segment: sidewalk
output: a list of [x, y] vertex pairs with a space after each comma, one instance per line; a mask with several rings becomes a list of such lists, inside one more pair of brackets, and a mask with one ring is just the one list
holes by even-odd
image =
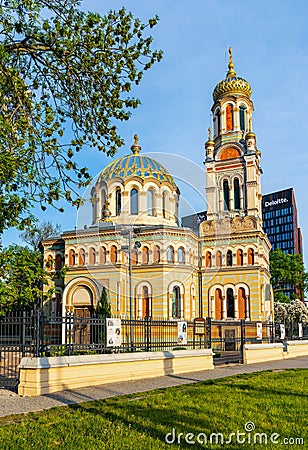
[[308, 369], [308, 354], [307, 356], [277, 361], [245, 365], [240, 364], [234, 365], [221, 366], [211, 370], [190, 373], [178, 375], [172, 375], [133, 381], [114, 383], [93, 387], [82, 388], [77, 390], [63, 391], [57, 393], [49, 394], [37, 397], [19, 397], [17, 394], [10, 391], [0, 389], [0, 417], [15, 414], [20, 414], [48, 409], [54, 407], [74, 404], [122, 395], [131, 394], [148, 391], [159, 388], [164, 388], [203, 381], [211, 379], [216, 379], [241, 374], [257, 372], [268, 370], [280, 370], [296, 368], [301, 368]]

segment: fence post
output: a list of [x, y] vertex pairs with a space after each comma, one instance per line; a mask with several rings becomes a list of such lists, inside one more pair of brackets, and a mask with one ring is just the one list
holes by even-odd
[[35, 356], [38, 357], [40, 356], [40, 310], [37, 306], [34, 311], [35, 311], [34, 320], [35, 318]]
[[246, 334], [245, 336], [246, 328], [246, 324], [245, 319], [241, 319], [241, 359], [243, 364], [244, 362], [244, 347], [246, 340]]
[[150, 351], [151, 347], [151, 317], [145, 317], [145, 321], [146, 339], [146, 351]]
[[207, 317], [206, 319], [207, 323], [207, 348], [209, 348], [209, 350], [212, 346], [212, 330], [211, 317]]
[[21, 341], [21, 345], [22, 357], [26, 356], [25, 355], [25, 349], [26, 331], [26, 312], [27, 311], [23, 310], [22, 315], [22, 328]]

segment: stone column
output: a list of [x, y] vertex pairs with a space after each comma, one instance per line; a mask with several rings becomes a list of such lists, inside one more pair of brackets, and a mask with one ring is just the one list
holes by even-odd
[[250, 299], [249, 295], [246, 295], [246, 320], [249, 320], [250, 318]]
[[238, 306], [238, 296], [236, 295], [234, 295], [234, 318], [237, 319], [238, 319], [238, 313], [239, 315]]
[[226, 296], [222, 296], [223, 310], [223, 319], [227, 319], [227, 301]]

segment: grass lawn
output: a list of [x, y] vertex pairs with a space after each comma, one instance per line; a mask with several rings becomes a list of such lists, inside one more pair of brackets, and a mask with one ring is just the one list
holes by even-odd
[[[308, 394], [307, 390], [308, 370], [272, 371], [236, 376], [189, 385], [159, 390], [65, 407], [55, 408], [38, 413], [0, 418], [0, 449], [31, 449], [40, 450], [62, 448], [75, 450], [88, 449], [132, 449], [136, 450], [147, 449], [188, 448], [206, 449], [270, 449], [295, 448], [308, 449]], [[222, 433], [224, 440], [230, 443], [221, 444], [221, 436], [212, 435], [212, 442], [216, 442], [216, 436], [220, 443], [216, 445], [209, 442], [211, 433]], [[303, 438], [305, 444], [296, 444], [293, 438]], [[255, 433], [265, 433], [269, 442], [265, 444], [265, 435], [260, 437]], [[262, 443], [253, 444], [253, 438], [262, 439]], [[168, 432], [168, 442], [176, 441], [172, 444], [166, 444], [165, 437]], [[285, 438], [289, 439], [289, 445], [282, 443]], [[237, 437], [237, 431], [242, 434]]]

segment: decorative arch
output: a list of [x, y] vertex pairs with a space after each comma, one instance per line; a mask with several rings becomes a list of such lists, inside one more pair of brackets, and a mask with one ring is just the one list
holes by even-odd
[[[78, 304], [80, 307], [85, 306], [95, 308], [98, 300], [100, 296], [103, 286], [94, 279], [90, 279], [86, 277], [78, 277], [68, 282], [63, 292], [62, 307], [62, 314], [65, 315], [67, 311], [72, 311]], [[74, 302], [74, 292], [79, 288], [83, 288], [88, 290], [86, 292], [90, 293], [88, 297], [82, 297], [82, 292], [79, 292], [75, 298], [75, 305]]]

